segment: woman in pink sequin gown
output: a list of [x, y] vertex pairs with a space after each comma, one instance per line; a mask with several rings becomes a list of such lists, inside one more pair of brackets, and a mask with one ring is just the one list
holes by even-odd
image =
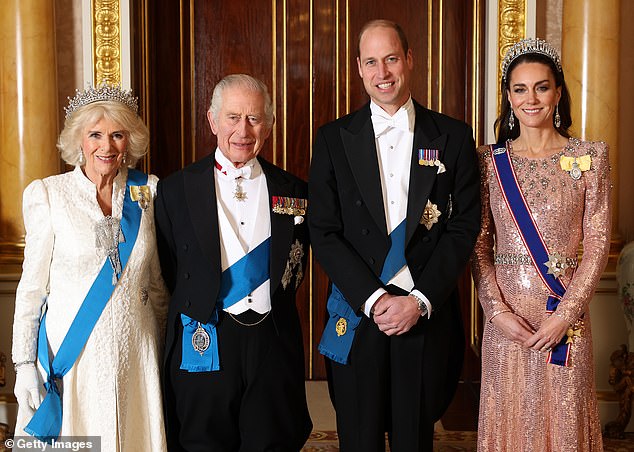
[[[498, 143], [505, 143], [520, 188], [550, 254], [558, 253], [568, 267], [558, 276], [567, 289], [553, 315], [545, 312], [549, 291], [540, 278], [508, 209], [492, 166], [491, 148], [485, 145], [479, 149], [481, 171], [482, 227], [473, 256], [473, 270], [479, 297], [486, 317], [482, 349], [482, 379], [478, 436], [478, 451], [603, 451], [595, 390], [591, 332], [588, 306], [607, 260], [610, 240], [610, 185], [608, 147], [604, 142], [588, 142], [569, 137], [570, 104], [557, 52], [544, 41], [524, 40], [509, 50], [504, 62], [502, 87], [503, 99], [502, 112], [496, 123]], [[547, 363], [551, 350], [565, 335], [573, 335], [567, 367]], [[580, 243], [584, 245], [582, 259], [576, 261]]]

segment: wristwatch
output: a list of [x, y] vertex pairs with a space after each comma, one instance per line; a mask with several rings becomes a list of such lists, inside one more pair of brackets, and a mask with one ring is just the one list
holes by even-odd
[[422, 299], [414, 294], [415, 293], [410, 293], [409, 295], [414, 298], [418, 306], [419, 311], [421, 312], [421, 316], [427, 316], [428, 312], [427, 306], [426, 305]]

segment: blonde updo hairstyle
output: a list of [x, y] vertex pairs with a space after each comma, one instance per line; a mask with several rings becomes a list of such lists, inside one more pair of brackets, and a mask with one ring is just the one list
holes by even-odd
[[68, 164], [74, 166], [79, 165], [79, 156], [81, 151], [82, 136], [86, 129], [91, 127], [103, 118], [110, 120], [120, 125], [126, 134], [128, 141], [126, 163], [128, 167], [133, 168], [146, 153], [149, 142], [149, 131], [139, 116], [122, 103], [115, 101], [98, 101], [83, 106], [72, 112], [65, 122], [64, 127], [58, 139], [57, 146], [64, 161]]

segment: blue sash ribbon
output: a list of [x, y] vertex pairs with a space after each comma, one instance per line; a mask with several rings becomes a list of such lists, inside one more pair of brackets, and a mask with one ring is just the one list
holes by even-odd
[[[562, 281], [554, 275], [548, 273], [545, 263], [549, 261], [549, 252], [541, 234], [534, 220], [521, 190], [511, 163], [510, 157], [504, 145], [496, 147], [491, 146], [491, 153], [493, 166], [502, 194], [519, 233], [531, 257], [534, 266], [543, 282], [550, 292], [546, 305], [547, 312], [554, 312], [564, 295], [566, 288]], [[561, 366], [567, 366], [570, 349], [570, 344], [566, 344], [568, 337], [565, 335], [549, 354], [549, 362]]]
[[[83, 349], [102, 312], [109, 300], [115, 287], [112, 283], [113, 279], [113, 270], [107, 258], [81, 305], [53, 360], [49, 360], [49, 352], [46, 331], [46, 312], [41, 319], [38, 338], [38, 359], [47, 374], [47, 380], [44, 384], [47, 394], [24, 431], [43, 441], [50, 443], [59, 436], [62, 424], [62, 403], [60, 391], [57, 384], [72, 367]], [[135, 244], [140, 225], [142, 210], [130, 197], [130, 185], [147, 185], [147, 175], [134, 169], [129, 169], [122, 211], [121, 228], [126, 241], [118, 244], [121, 264], [124, 269]]]
[[[208, 323], [203, 324], [181, 313], [181, 320], [183, 325], [182, 354], [180, 369], [190, 372], [216, 371], [220, 370], [216, 325], [218, 321], [218, 310], [229, 308], [252, 292], [269, 279], [270, 247], [270, 237], [222, 272], [219, 293], [214, 311]], [[207, 349], [201, 352], [194, 349], [192, 343], [192, 338], [198, 327], [203, 328], [209, 337], [209, 345]]]
[[[348, 358], [356, 330], [363, 316], [357, 314], [351, 307], [337, 286], [332, 283], [332, 290], [327, 302], [328, 320], [318, 347], [320, 353], [330, 359], [342, 364], [348, 364]], [[390, 233], [391, 246], [382, 269], [380, 279], [384, 285], [406, 265], [405, 252], [406, 220], [404, 220]]]

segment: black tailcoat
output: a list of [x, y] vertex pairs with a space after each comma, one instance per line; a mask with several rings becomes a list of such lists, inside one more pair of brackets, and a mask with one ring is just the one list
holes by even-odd
[[[412, 365], [407, 377], [392, 370], [392, 387], [407, 392], [406, 399], [425, 401], [420, 413], [420, 422], [432, 422], [440, 417], [453, 397], [463, 361], [464, 339], [456, 281], [464, 270], [473, 248], [480, 224], [479, 174], [471, 127], [462, 122], [429, 110], [414, 102], [416, 114], [407, 206], [405, 257], [416, 288], [430, 300], [433, 310], [430, 319], [421, 318], [416, 326], [416, 337], [410, 331], [398, 339], [412, 335], [415, 345], [411, 355]], [[320, 128], [316, 136], [309, 180], [309, 226], [314, 254], [331, 280], [340, 290], [357, 314], [367, 298], [383, 285], [379, 277], [390, 246], [370, 107], [369, 103], [361, 109]], [[438, 175], [438, 167], [420, 165], [418, 159], [418, 149], [437, 149], [446, 171]], [[430, 230], [419, 222], [429, 199], [442, 214]], [[353, 351], [363, 347], [364, 332], [360, 331], [354, 338]], [[358, 369], [358, 374], [363, 376], [366, 369]], [[349, 366], [355, 366], [353, 355]]]
[[[163, 276], [171, 295], [166, 336], [166, 376], [169, 372], [170, 360], [175, 347], [182, 347], [178, 336], [181, 313], [202, 323], [208, 323], [214, 310], [221, 282], [221, 249], [214, 178], [214, 159], [213, 154], [159, 181], [155, 209], [158, 247]], [[297, 401], [288, 410], [294, 417], [293, 432], [281, 432], [302, 445], [310, 432], [311, 425], [306, 406], [304, 387], [304, 366], [303, 343], [299, 319], [295, 303], [297, 267], [285, 289], [281, 281], [288, 261], [292, 245], [298, 241], [303, 247], [302, 266], [305, 272], [309, 246], [306, 222], [295, 224], [293, 215], [273, 213], [270, 207], [271, 239], [270, 270], [271, 314], [277, 336], [283, 341], [287, 367], [292, 370], [293, 387], [297, 388], [297, 393], [282, 400], [292, 398]], [[258, 157], [267, 183], [270, 205], [272, 196], [277, 196], [307, 199], [306, 182]], [[174, 429], [178, 422], [174, 420], [173, 401], [179, 398], [169, 383], [165, 384], [168, 436], [174, 436]], [[195, 402], [190, 410], [204, 410], [209, 408]]]

